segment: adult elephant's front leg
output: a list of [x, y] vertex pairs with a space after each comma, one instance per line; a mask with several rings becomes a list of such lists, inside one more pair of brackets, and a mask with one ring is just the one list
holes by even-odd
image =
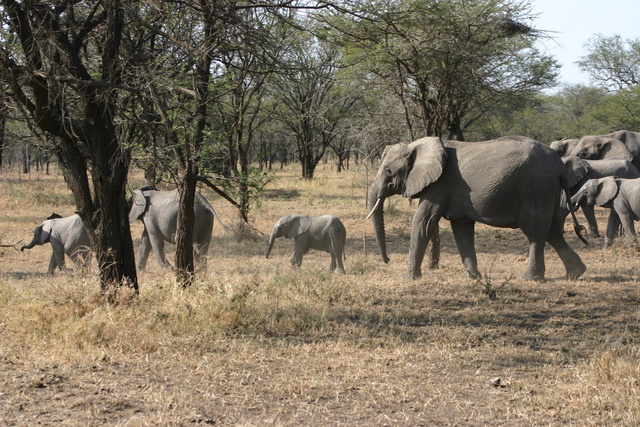
[[475, 247], [474, 231], [475, 225], [475, 221], [452, 221], [451, 226], [455, 241], [465, 269], [468, 275], [473, 278], [480, 278], [481, 275], [477, 267], [477, 259]]
[[[410, 242], [409, 259], [409, 263], [406, 277], [415, 279], [422, 277], [421, 267], [428, 244], [432, 238], [434, 231], [434, 227], [438, 227], [439, 216], [431, 212], [430, 205], [425, 202], [421, 202], [414, 216], [412, 223], [412, 230]], [[437, 257], [439, 260], [439, 246], [437, 246]], [[436, 233], [434, 241], [439, 237]], [[432, 252], [431, 261], [433, 257], [434, 252]]]
[[427, 226], [428, 241], [431, 245], [429, 249], [429, 262], [428, 269], [438, 269], [439, 266], [440, 252], [439, 223], [430, 220]]

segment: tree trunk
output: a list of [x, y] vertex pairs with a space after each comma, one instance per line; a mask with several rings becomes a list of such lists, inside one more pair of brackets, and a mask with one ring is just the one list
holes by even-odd
[[189, 167], [189, 169], [178, 186], [178, 192], [180, 196], [176, 235], [176, 276], [179, 283], [184, 287], [190, 286], [193, 282], [195, 272], [193, 246], [194, 224], [194, 208], [196, 189], [196, 180]]

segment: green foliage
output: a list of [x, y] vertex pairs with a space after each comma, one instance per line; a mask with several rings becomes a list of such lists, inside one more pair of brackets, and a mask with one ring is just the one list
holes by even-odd
[[407, 0], [394, 2], [380, 1], [365, 2], [354, 14], [358, 18], [337, 14], [326, 17], [327, 24], [336, 30], [338, 39], [346, 52], [345, 57], [362, 69], [362, 80], [376, 81], [397, 95], [405, 111], [404, 118], [412, 138], [424, 135], [439, 135], [462, 138], [465, 129], [501, 103], [510, 104], [516, 99], [529, 96], [537, 90], [551, 85], [555, 82], [557, 64], [553, 59], [540, 53], [533, 47], [539, 33], [521, 22], [529, 20], [528, 10], [522, 3], [498, 1], [474, 2]]
[[589, 74], [596, 83], [610, 90], [619, 90], [640, 84], [640, 39], [631, 39], [623, 40], [619, 35], [609, 36], [598, 34], [588, 41], [587, 48], [590, 52], [578, 62], [581, 69]]

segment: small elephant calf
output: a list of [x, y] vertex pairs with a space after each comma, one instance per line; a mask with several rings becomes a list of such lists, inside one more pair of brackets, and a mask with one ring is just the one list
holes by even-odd
[[38, 226], [34, 231], [34, 236], [32, 240], [29, 244], [22, 246], [21, 251], [32, 248], [37, 245], [43, 245], [46, 243], [50, 243], [53, 249], [48, 270], [48, 274], [54, 274], [56, 267], [61, 271], [65, 271], [65, 254], [71, 258], [77, 266], [84, 268], [88, 267], [91, 257], [92, 245], [87, 231], [78, 215], [74, 215], [64, 218], [59, 215], [54, 213]]
[[619, 178], [610, 176], [598, 179], [589, 179], [571, 199], [572, 205], [595, 205], [612, 209], [609, 218], [605, 238], [604, 249], [608, 246], [613, 239], [621, 223], [627, 240], [630, 244], [634, 244], [636, 240], [636, 234], [634, 226], [634, 221], [640, 220], [640, 178], [630, 179]]
[[315, 217], [304, 215], [287, 215], [280, 218], [274, 225], [265, 256], [268, 258], [276, 237], [295, 238], [294, 250], [291, 260], [292, 265], [301, 266], [303, 256], [311, 249], [322, 250], [331, 254], [330, 271], [340, 273], [345, 273], [343, 261], [346, 237], [346, 230], [340, 219], [333, 215], [326, 215]]

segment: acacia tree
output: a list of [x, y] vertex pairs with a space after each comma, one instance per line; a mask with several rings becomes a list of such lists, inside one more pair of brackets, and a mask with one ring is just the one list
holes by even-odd
[[344, 48], [347, 56], [362, 70], [363, 82], [383, 84], [395, 93], [405, 110], [405, 119], [411, 139], [420, 135], [433, 135], [464, 139], [464, 129], [500, 102], [510, 102], [515, 97], [528, 97], [535, 91], [554, 83], [557, 65], [550, 57], [542, 55], [533, 47], [540, 34], [525, 24], [530, 18], [527, 4], [519, 1], [490, 0], [481, 2], [463, 2], [448, 0], [373, 0], [364, 2], [352, 2], [349, 14], [322, 14], [320, 19], [335, 30], [336, 38]]
[[640, 39], [631, 39], [623, 40], [620, 35], [609, 36], [597, 35], [588, 41], [587, 46], [589, 53], [578, 61], [580, 68], [591, 76], [593, 81], [609, 90], [618, 90], [638, 85], [640, 81]]
[[61, 0], [55, 3], [2, 0], [0, 12], [1, 23], [16, 36], [0, 48], [0, 66], [11, 97], [29, 117], [29, 121], [40, 130], [56, 136], [56, 147], [63, 169], [64, 176], [74, 196], [77, 210], [89, 232], [94, 248], [100, 271], [101, 289], [105, 292], [124, 283], [137, 290], [137, 280], [125, 193], [125, 187], [130, 159], [130, 151], [122, 141], [121, 127], [117, 124], [123, 115], [122, 99], [136, 92], [123, 78], [123, 72], [127, 65], [123, 58], [124, 10], [119, 0], [107, 0], [96, 3]]
[[630, 39], [624, 40], [618, 35], [609, 37], [597, 35], [588, 42], [587, 48], [590, 52], [578, 62], [580, 68], [591, 76], [592, 81], [610, 93], [606, 98], [605, 105], [598, 111], [598, 118], [606, 124], [609, 130], [626, 129], [639, 129], [640, 122], [640, 39]]
[[301, 33], [293, 39], [284, 59], [287, 68], [278, 74], [274, 84], [274, 97], [278, 106], [277, 117], [288, 131], [297, 148], [297, 155], [301, 165], [303, 178], [312, 179], [317, 165], [324, 155], [326, 151], [339, 135], [339, 126], [356, 100], [356, 97], [348, 82], [338, 80], [338, 73], [340, 66], [341, 53], [339, 49], [309, 34]]
[[220, 93], [213, 108], [212, 128], [217, 130], [216, 135], [212, 137], [211, 146], [213, 150], [223, 151], [226, 155], [226, 168], [229, 176], [223, 180], [213, 181], [218, 182], [233, 196], [244, 225], [248, 220], [250, 206], [260, 194], [264, 186], [269, 180], [268, 174], [251, 166], [260, 144], [265, 145], [265, 141], [259, 138], [261, 128], [272, 119], [273, 103], [268, 99], [266, 85], [273, 74], [279, 71], [279, 63], [285, 46], [284, 42], [294, 30], [283, 22], [283, 18], [288, 18], [294, 14], [294, 10], [282, 10], [275, 16], [270, 9], [263, 10], [255, 8], [242, 11], [243, 31], [235, 34], [227, 39], [227, 46], [235, 47], [221, 53], [214, 67], [217, 78], [216, 91]]

